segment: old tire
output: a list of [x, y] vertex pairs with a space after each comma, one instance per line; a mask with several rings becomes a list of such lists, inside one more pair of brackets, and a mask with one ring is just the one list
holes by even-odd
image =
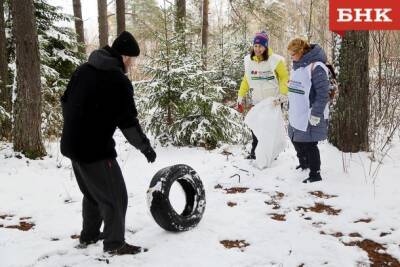
[[[147, 192], [148, 203], [151, 213], [157, 224], [167, 231], [177, 232], [190, 230], [197, 225], [200, 221], [204, 212], [206, 203], [205, 198], [205, 193], [203, 185], [197, 173], [189, 165], [179, 164], [160, 169], [154, 176], [150, 184], [150, 187]], [[186, 203], [183, 211], [180, 215], [175, 211], [170, 202], [169, 198], [170, 188], [174, 182], [178, 182], [181, 185], [186, 196]]]

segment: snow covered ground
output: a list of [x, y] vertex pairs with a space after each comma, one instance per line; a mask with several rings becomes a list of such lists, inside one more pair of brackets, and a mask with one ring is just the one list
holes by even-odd
[[[0, 266], [103, 266], [108, 263], [114, 266], [331, 266], [385, 266], [399, 266], [400, 256], [400, 144], [398, 140], [381, 168], [376, 183], [369, 175], [369, 161], [365, 153], [346, 155], [344, 161], [340, 152], [327, 143], [320, 144], [323, 181], [315, 184], [301, 184], [307, 173], [294, 170], [297, 162], [293, 148], [290, 144], [269, 169], [259, 170], [252, 166], [251, 162], [243, 159], [242, 148], [237, 146], [223, 147], [233, 155], [221, 155], [222, 149], [211, 151], [195, 148], [156, 147], [158, 156], [155, 164], [148, 164], [143, 156], [120, 137], [117, 140], [118, 159], [124, 175], [128, 191], [129, 201], [126, 223], [126, 241], [145, 247], [150, 251], [138, 255], [109, 257], [103, 254], [101, 242], [84, 249], [75, 248], [78, 242], [74, 235], [79, 235], [81, 222], [81, 194], [72, 173], [69, 160], [61, 156], [57, 143], [47, 144], [48, 158], [35, 161], [16, 157], [9, 144], [0, 143]], [[180, 233], [169, 233], [160, 228], [151, 217], [146, 200], [146, 191], [153, 176], [160, 168], [179, 163], [189, 164], [199, 173], [205, 187], [207, 203], [203, 218], [199, 225], [191, 231]], [[182, 196], [174, 189], [172, 198], [177, 208], [182, 205]], [[344, 162], [348, 172], [342, 171]], [[28, 231], [18, 230], [17, 226]]]

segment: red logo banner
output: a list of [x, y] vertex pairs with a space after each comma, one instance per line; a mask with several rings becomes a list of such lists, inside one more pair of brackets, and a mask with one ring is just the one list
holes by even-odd
[[352, 30], [400, 30], [400, 0], [330, 0], [330, 30], [339, 34], [343, 35], [345, 31]]

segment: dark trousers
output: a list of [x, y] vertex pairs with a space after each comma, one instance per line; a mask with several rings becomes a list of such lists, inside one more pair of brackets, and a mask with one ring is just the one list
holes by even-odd
[[320, 170], [321, 161], [320, 160], [320, 155], [319, 151], [318, 146], [317, 147], [318, 142], [294, 142], [292, 139], [292, 142], [296, 150], [300, 165], [305, 167], [306, 168], [310, 167], [310, 175], [315, 174], [317, 174]]
[[255, 150], [257, 146], [258, 142], [258, 140], [256, 136], [254, 135], [253, 131], [251, 131], [252, 135], [252, 146], [250, 154], [253, 155], [255, 155]]
[[103, 160], [92, 163], [85, 163], [72, 161], [72, 166], [80, 189], [83, 194], [82, 212], [83, 220], [83, 224], [80, 238], [83, 242], [95, 239], [99, 236], [101, 224], [104, 222], [103, 234], [104, 236], [104, 250], [110, 250], [118, 248], [124, 244], [125, 224], [125, 218], [128, 200], [126, 186], [119, 165], [115, 159]]

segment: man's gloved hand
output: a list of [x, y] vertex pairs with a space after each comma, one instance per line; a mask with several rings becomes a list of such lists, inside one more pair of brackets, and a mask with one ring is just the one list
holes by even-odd
[[315, 126], [319, 124], [320, 122], [320, 118], [316, 116], [311, 115], [309, 121], [312, 126]]
[[153, 163], [155, 161], [156, 157], [156, 153], [150, 145], [146, 147], [142, 152], [146, 158], [148, 162]]
[[278, 106], [282, 104], [282, 103], [286, 103], [288, 101], [288, 97], [286, 95], [280, 94], [273, 100], [273, 105], [276, 106]]

